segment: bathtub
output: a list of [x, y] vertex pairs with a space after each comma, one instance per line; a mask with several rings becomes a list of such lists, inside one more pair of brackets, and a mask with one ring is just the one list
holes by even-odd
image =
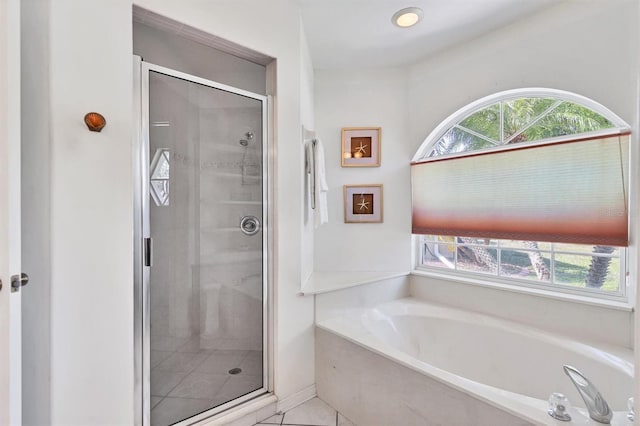
[[[387, 425], [433, 424], [470, 426], [599, 424], [589, 419], [582, 400], [561, 367], [566, 364], [576, 367], [596, 385], [614, 412], [613, 425], [631, 425], [626, 418], [626, 401], [633, 393], [633, 353], [629, 348], [589, 344], [502, 319], [455, 309], [410, 298], [406, 298], [378, 305], [372, 308], [348, 310], [340, 316], [317, 323], [316, 361], [318, 394], [360, 426]], [[547, 414], [548, 398], [553, 391], [566, 394], [573, 406], [571, 423], [554, 420]]]

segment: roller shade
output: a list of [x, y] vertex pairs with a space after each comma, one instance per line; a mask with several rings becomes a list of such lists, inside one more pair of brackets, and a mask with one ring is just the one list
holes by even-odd
[[628, 189], [629, 133], [589, 139], [577, 139], [446, 158], [434, 158], [412, 164], [412, 233], [444, 235], [620, 246], [628, 246]]

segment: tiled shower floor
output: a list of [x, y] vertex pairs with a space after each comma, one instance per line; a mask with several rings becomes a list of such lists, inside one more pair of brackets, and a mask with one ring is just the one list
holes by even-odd
[[354, 426], [356, 425], [339, 413], [323, 401], [316, 397], [284, 413], [275, 415], [256, 424], [256, 426], [290, 425], [299, 426]]
[[[262, 387], [262, 352], [243, 350], [201, 350], [191, 341], [160, 342], [152, 346], [151, 355], [151, 422], [153, 426], [167, 426], [195, 414], [209, 409], [242, 395]], [[243, 371], [236, 375], [227, 373], [234, 368], [239, 368]]]

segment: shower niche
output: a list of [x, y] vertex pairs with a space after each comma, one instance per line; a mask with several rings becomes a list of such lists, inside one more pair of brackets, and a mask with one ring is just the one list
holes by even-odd
[[[265, 226], [267, 214], [266, 120], [267, 100], [264, 95], [164, 66], [152, 64], [137, 58], [135, 62], [139, 80], [140, 106], [139, 179], [138, 196], [136, 285], [137, 297], [136, 362], [140, 425], [164, 426], [182, 422], [188, 423], [208, 417], [268, 392], [267, 352], [267, 235]], [[148, 37], [165, 37], [163, 43], [186, 43], [174, 35], [156, 34], [158, 30], [138, 25], [138, 49], [147, 52], [146, 56], [168, 63]], [[187, 61], [179, 66], [185, 70], [194, 64]], [[261, 67], [264, 79], [264, 66], [249, 63], [248, 68]], [[189, 49], [205, 49], [190, 43]]]

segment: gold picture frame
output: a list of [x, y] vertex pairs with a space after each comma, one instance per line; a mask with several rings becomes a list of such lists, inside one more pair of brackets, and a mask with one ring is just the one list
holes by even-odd
[[342, 167], [379, 167], [381, 163], [381, 127], [349, 127], [341, 129], [341, 163]]
[[362, 185], [343, 185], [344, 205], [344, 223], [383, 223], [383, 184], [364, 184]]

